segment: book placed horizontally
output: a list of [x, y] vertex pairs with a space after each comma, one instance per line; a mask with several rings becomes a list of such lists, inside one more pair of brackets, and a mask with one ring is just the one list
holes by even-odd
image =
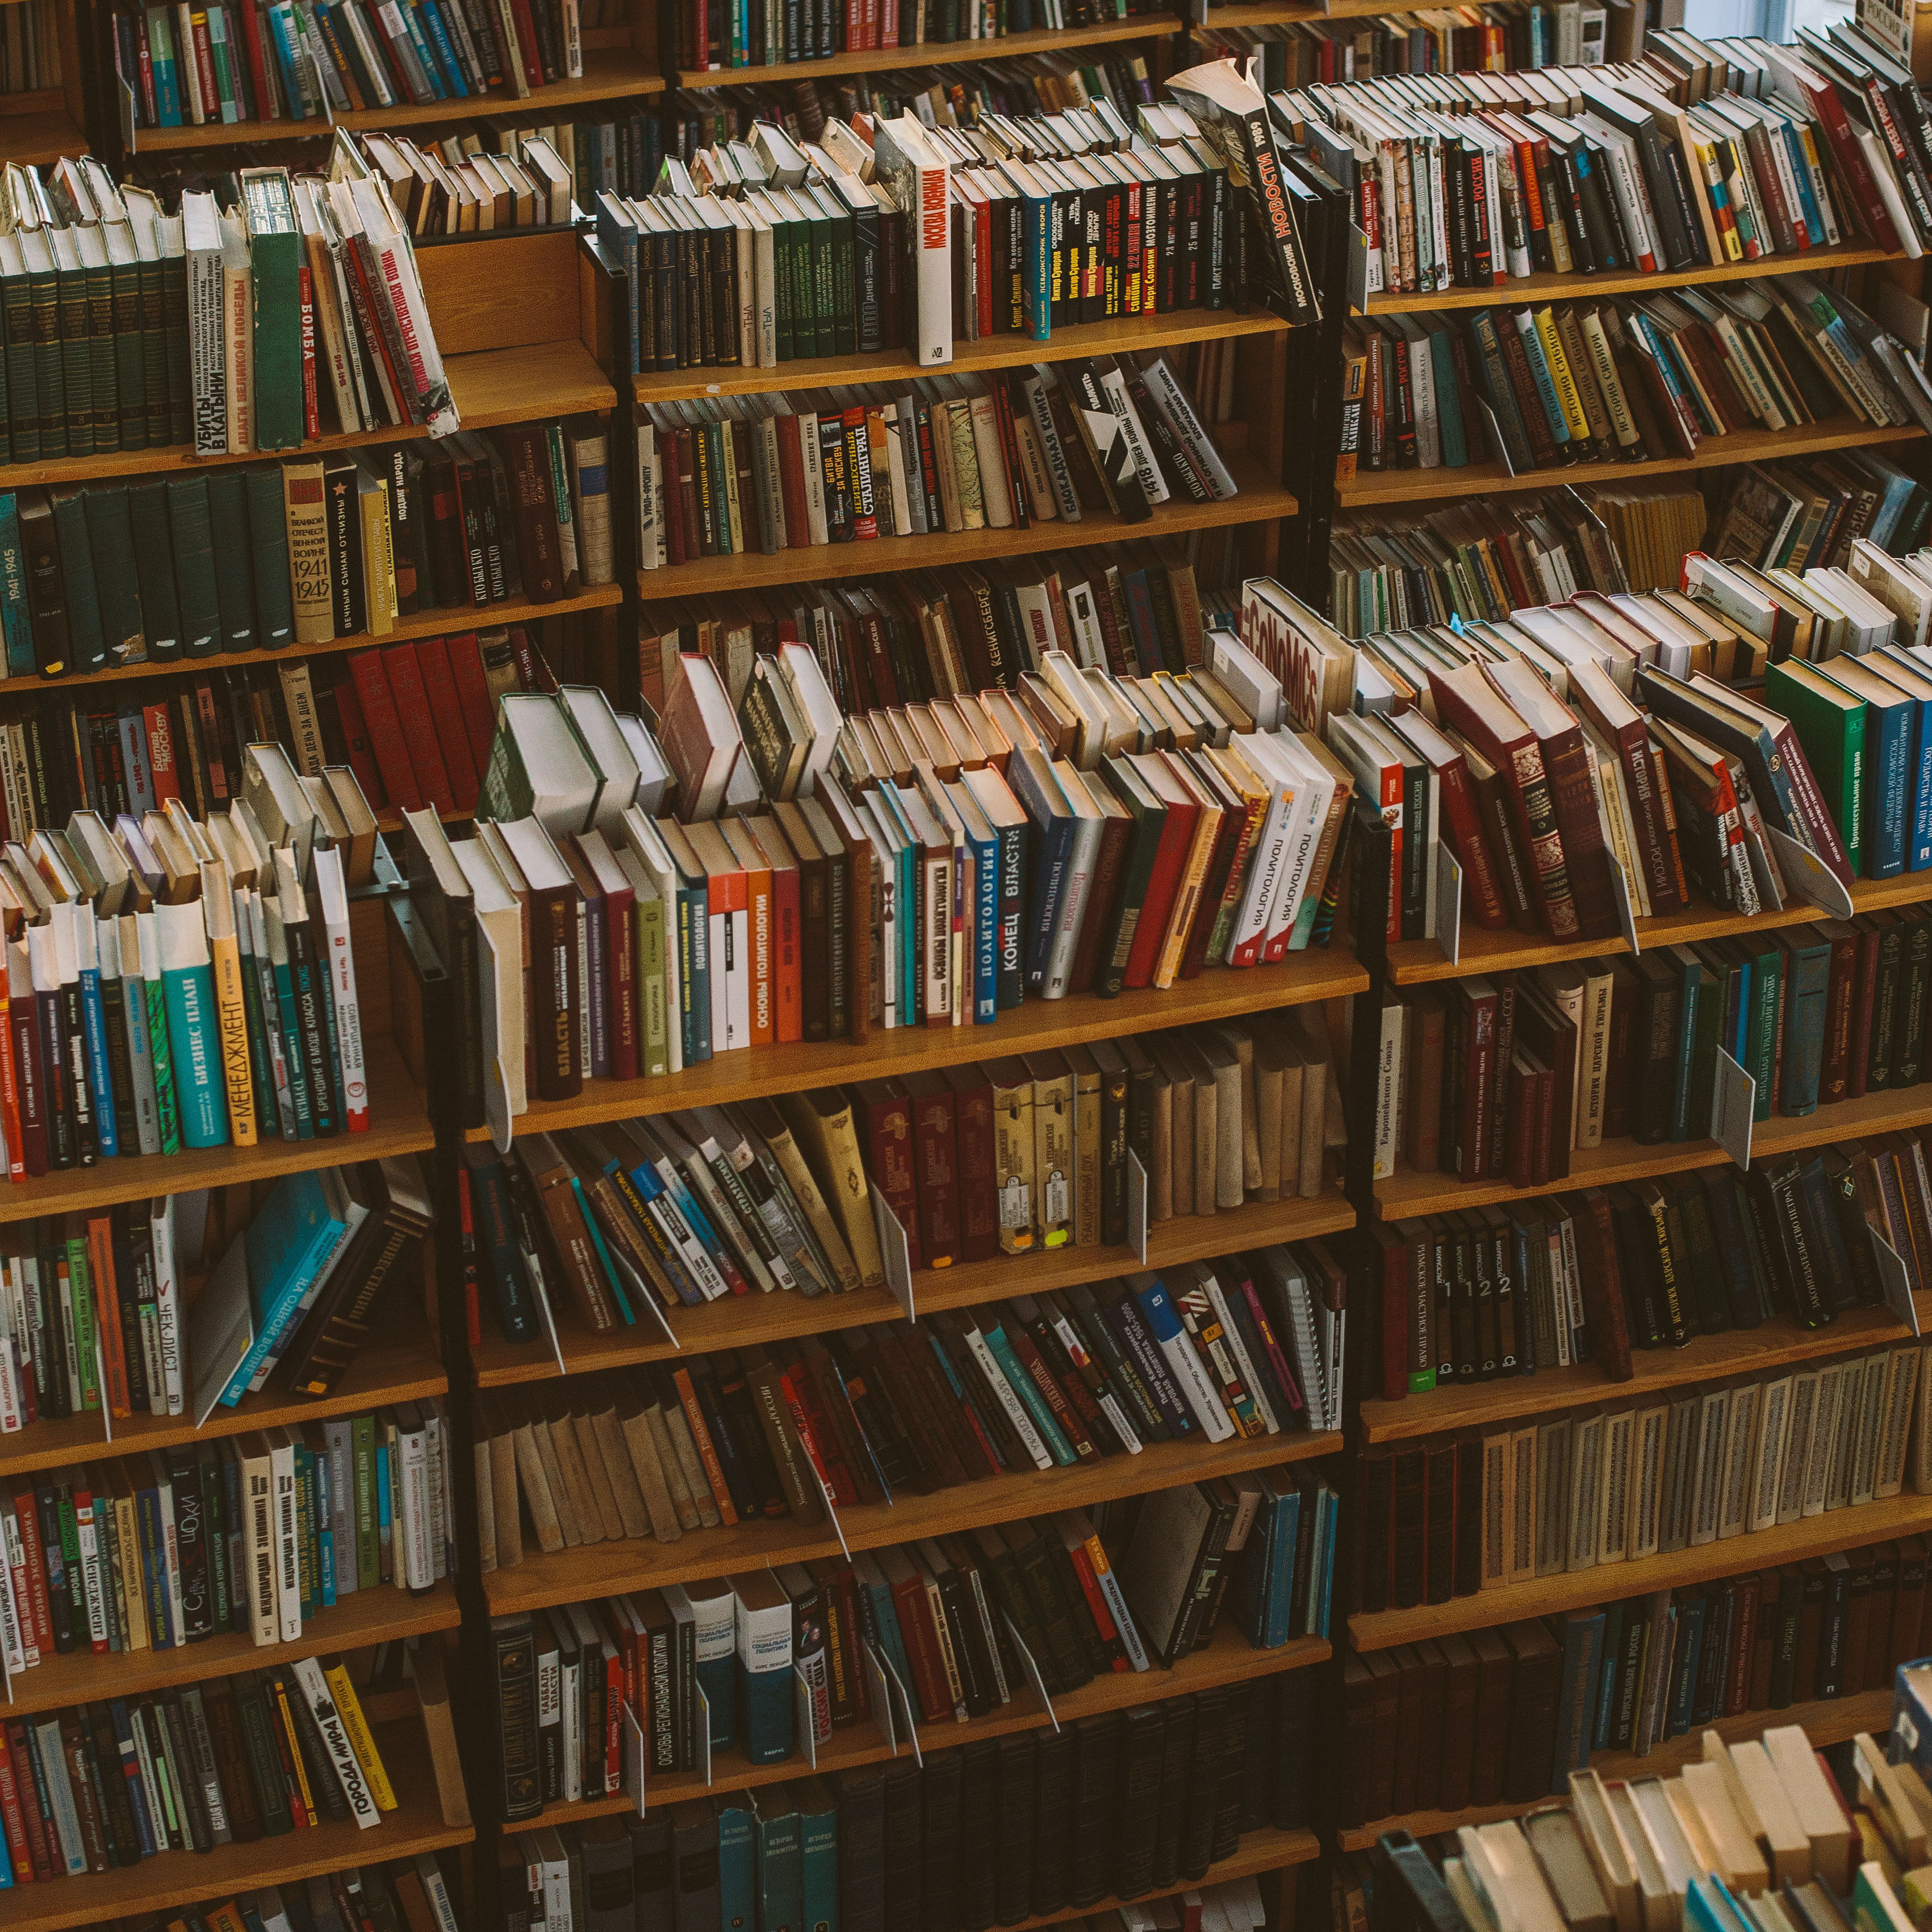
[[1757, 1163], [1743, 1177], [1719, 1169], [1380, 1226], [1374, 1233], [1390, 1308], [1401, 1284], [1402, 1315], [1387, 1321], [1380, 1395], [1390, 1401], [1445, 1386], [1590, 1363], [1609, 1384], [1632, 1379], [1634, 1351], [1681, 1346], [1694, 1335], [1743, 1332], [1778, 1319], [1819, 1328], [1857, 1309], [1884, 1304], [1874, 1233], [1898, 1255], [1910, 1288], [1923, 1288], [1932, 1196], [1919, 1138], [1902, 1133]]
[[[920, 1756], [902, 1750], [883, 1762], [712, 1797], [648, 1805], [645, 1816], [614, 1815], [506, 1834], [502, 1850], [506, 1892], [536, 1912], [561, 1913], [575, 1870], [603, 1897], [647, 1914], [688, 1903], [699, 1930], [757, 1922], [759, 1898], [773, 1899], [785, 1924], [865, 1924], [854, 1906], [879, 1907], [881, 1924], [909, 1924], [925, 1895], [956, 1900], [966, 1923], [1054, 1920], [1120, 1899], [1117, 1911], [1066, 1924], [1113, 1932], [1130, 1923], [1151, 1932], [1155, 1909], [1124, 1902], [1201, 1882], [1216, 1861], [1234, 1857], [1244, 1833], [1307, 1826], [1316, 1702], [1309, 1672], [1291, 1670], [1080, 1719], [1052, 1730], [1030, 1728], [946, 1750], [930, 1732]], [[532, 1658], [519, 1668], [510, 1708], [530, 1714], [518, 1737], [536, 1736]], [[978, 1857], [979, 1830], [999, 1831], [1006, 1856]], [[1130, 1814], [1114, 1800], [1124, 1774], [1144, 1800]], [[527, 1633], [508, 1631], [502, 1641], [530, 1652]], [[1232, 1923], [1251, 1929], [1263, 1922], [1245, 1912]]]
[[462, 431], [430, 445], [352, 448], [333, 456], [52, 492], [34, 487], [0, 495], [0, 614], [8, 677], [80, 673], [390, 633], [399, 620], [436, 609], [483, 613], [507, 600], [545, 604], [612, 580], [605, 436], [593, 418], [475, 434]]

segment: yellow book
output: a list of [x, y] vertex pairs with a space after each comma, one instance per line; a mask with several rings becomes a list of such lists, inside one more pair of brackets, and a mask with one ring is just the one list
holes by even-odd
[[1553, 310], [1547, 304], [1534, 312], [1534, 323], [1546, 360], [1559, 404], [1572, 440], [1586, 446], [1592, 440], [1588, 422], [1556, 323]]
[[[289, 1761], [292, 1768], [297, 1787], [297, 1795], [310, 1826], [319, 1822], [317, 1810], [299, 1744], [300, 1733], [296, 1726], [290, 1690], [290, 1678], [278, 1672], [268, 1682], [287, 1741]], [[298, 1686], [293, 1694], [298, 1699], [301, 1695]]]
[[380, 1811], [396, 1810], [397, 1801], [346, 1663], [338, 1656], [322, 1659], [324, 1674], [345, 1733], [364, 1773], [370, 1793]]
[[232, 1138], [236, 1146], [253, 1146], [258, 1138], [239, 948], [227, 867], [219, 861], [204, 861], [201, 866], [203, 908]]
[[374, 636], [393, 632], [398, 601], [395, 580], [388, 481], [357, 465], [355, 471], [364, 579], [367, 632]]

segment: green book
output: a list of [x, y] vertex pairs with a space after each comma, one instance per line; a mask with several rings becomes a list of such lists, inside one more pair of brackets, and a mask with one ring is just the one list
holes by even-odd
[[111, 664], [140, 662], [147, 652], [128, 489], [119, 484], [90, 487], [84, 494], [84, 507], [106, 659]]
[[246, 548], [254, 575], [254, 644], [256, 648], [274, 649], [288, 644], [294, 638], [294, 619], [282, 473], [278, 466], [254, 466], [239, 472], [244, 479], [248, 538]]
[[1749, 966], [1748, 1006], [1744, 1030], [1744, 1055], [1742, 1064], [1756, 1082], [1753, 1117], [1755, 1123], [1768, 1119], [1774, 1082], [1782, 977], [1782, 952], [1776, 944], [1767, 940], [1740, 938], [1732, 942], [1735, 956], [1741, 958]]
[[352, 1453], [354, 1476], [353, 1510], [356, 1528], [358, 1588], [372, 1590], [380, 1583], [380, 1545], [374, 1414], [362, 1414], [352, 1420]]
[[22, 230], [17, 232], [30, 292], [40, 457], [46, 459], [86, 452], [70, 449], [68, 430], [66, 387], [61, 339], [62, 325], [59, 290], [52, 248], [46, 231]]
[[9, 459], [15, 462], [34, 461], [40, 453], [39, 407], [37, 394], [33, 292], [23, 254], [22, 237], [18, 233], [0, 235], [0, 333], [4, 333], [4, 362], [8, 406]]
[[1692, 948], [1701, 963], [1702, 975], [1692, 1052], [1690, 1114], [1694, 1137], [1702, 1138], [1708, 1132], [1714, 1095], [1718, 1050], [1724, 1040], [1725, 1018], [1734, 996], [1739, 969], [1736, 962], [1711, 946]]
[[148, 382], [148, 346], [142, 318], [142, 269], [131, 226], [123, 220], [104, 225], [102, 232], [107, 258], [111, 302], [111, 340], [115, 362], [115, 378], [118, 415], [118, 447], [124, 450], [145, 448], [151, 443]]
[[159, 973], [158, 955], [154, 976], [144, 978], [148, 1034], [157, 1101], [157, 1125], [162, 1154], [171, 1155], [181, 1150], [179, 1102], [173, 1072], [172, 1047], [168, 1033], [165, 988]]
[[92, 356], [88, 337], [88, 307], [86, 278], [74, 230], [52, 229], [43, 231], [54, 269], [57, 356], [62, 365], [67, 454], [87, 456], [95, 452]]
[[287, 1833], [293, 1828], [289, 1805], [288, 1791], [268, 1705], [258, 1675], [244, 1672], [233, 1680], [234, 1700], [241, 1726], [247, 1764], [254, 1788], [265, 1834], [271, 1837]]
[[97, 573], [86, 511], [85, 493], [75, 487], [52, 491], [53, 514], [60, 554], [65, 592], [70, 669], [82, 672], [100, 670], [107, 661]]
[[190, 658], [212, 655], [220, 649], [221, 613], [217, 588], [208, 486], [206, 476], [169, 478], [165, 486], [183, 654]]
[[264, 451], [299, 447], [303, 440], [304, 382], [300, 291], [304, 244], [286, 172], [277, 168], [250, 168], [240, 171], [241, 194], [248, 236], [253, 297], [254, 382], [256, 448]]
[[854, 267], [856, 244], [852, 214], [822, 187], [808, 190], [826, 221], [831, 277], [832, 353], [850, 353], [856, 351], [856, 338]]
[[219, 607], [218, 648], [227, 652], [242, 652], [257, 648], [250, 519], [247, 475], [239, 469], [213, 469], [206, 480], [213, 553], [213, 581]]
[[1863, 808], [1867, 730], [1866, 704], [1862, 698], [1837, 684], [1804, 660], [1796, 659], [1766, 665], [1763, 701], [1790, 720], [1832, 816], [1839, 829], [1855, 877], [1865, 876], [1868, 836]]
[[834, 221], [830, 210], [802, 188], [794, 191], [796, 204], [806, 216], [810, 240], [811, 280], [809, 314], [812, 316], [816, 356], [826, 358], [837, 352]]
[[134, 555], [148, 656], [151, 661], [166, 662], [182, 656], [182, 621], [177, 597], [166, 483], [159, 479], [130, 485], [127, 493], [134, 544]]
[[95, 1313], [86, 1239], [84, 1232], [68, 1237], [64, 1246], [68, 1264], [72, 1327], [81, 1395], [80, 1407], [86, 1412], [98, 1411], [102, 1402], [99, 1379]]
[[193, 441], [192, 369], [188, 329], [188, 268], [184, 232], [179, 216], [160, 220], [156, 224], [159, 259], [159, 326], [161, 328], [168, 401], [168, 443], [182, 445]]
[[112, 274], [103, 232], [97, 224], [70, 230], [75, 238], [85, 294], [86, 350], [91, 394], [92, 429], [96, 453], [107, 453], [121, 448], [120, 413]]
[[37, 668], [28, 594], [26, 548], [15, 494], [0, 492], [0, 638], [4, 640], [6, 668], [9, 676], [31, 675]]

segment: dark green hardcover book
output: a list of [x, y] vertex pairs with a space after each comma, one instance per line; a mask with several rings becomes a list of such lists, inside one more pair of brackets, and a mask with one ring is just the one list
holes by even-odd
[[22, 229], [18, 232], [30, 291], [40, 458], [46, 459], [83, 452], [70, 449], [68, 430], [66, 388], [62, 347], [60, 293], [52, 246], [46, 232]]
[[244, 1672], [233, 1679], [233, 1697], [240, 1721], [246, 1760], [266, 1836], [280, 1835], [294, 1829], [290, 1810], [287, 1786], [283, 1772], [268, 1702], [257, 1675]]
[[[1805, 1115], [1816, 1111], [1824, 1047], [1825, 1014], [1832, 949], [1828, 940], [1811, 943], [1788, 938], [1780, 946], [1784, 962], [1782, 1046], [1778, 1111], [1786, 1115]], [[1922, 971], [1917, 987], [1922, 1004], [1924, 994]], [[1916, 1076], [1916, 1066], [1911, 1079], [1898, 1084], [1914, 1084]], [[1923, 926], [1914, 921], [1922, 939]]]
[[112, 664], [138, 661], [146, 655], [145, 629], [128, 488], [122, 485], [90, 486], [82, 494], [106, 660]]
[[827, 212], [832, 275], [834, 352], [839, 353], [853, 353], [857, 348], [856, 235], [853, 212], [827, 189], [822, 188], [814, 190], [818, 201]]
[[148, 659], [161, 663], [181, 658], [182, 624], [178, 602], [166, 483], [159, 479], [129, 486], [127, 494], [141, 609]]
[[111, 314], [109, 334], [113, 358], [119, 447], [125, 451], [146, 448], [151, 443], [146, 341], [143, 328], [142, 269], [130, 230], [124, 222], [105, 224], [103, 231], [107, 257]]
[[83, 286], [86, 328], [85, 342], [90, 386], [92, 422], [96, 453], [116, 452], [121, 447], [118, 368], [112, 273], [104, 238], [98, 227], [83, 226], [74, 229]]
[[94, 454], [96, 448], [92, 356], [88, 337], [89, 319], [86, 273], [81, 263], [74, 231], [57, 229], [44, 231], [53, 261], [58, 355], [62, 367], [67, 454], [82, 457]]
[[88, 673], [101, 668], [107, 661], [98, 577], [86, 510], [85, 492], [68, 487], [52, 492], [53, 513], [64, 579], [69, 669]]
[[299, 282], [304, 243], [295, 213], [289, 176], [280, 168], [242, 170], [239, 177], [243, 215], [248, 231], [253, 299], [255, 446], [264, 451], [300, 447], [304, 430], [304, 373]]
[[16, 462], [34, 460], [40, 454], [39, 409], [37, 398], [32, 294], [19, 235], [0, 236], [0, 335], [3, 335], [8, 420], [8, 460]]
[[185, 444], [193, 441], [192, 367], [189, 342], [187, 257], [179, 220], [164, 224], [163, 250], [159, 264], [160, 319], [166, 381], [169, 443]]
[[213, 554], [213, 584], [218, 604], [218, 649], [225, 652], [244, 652], [257, 648], [251, 522], [246, 472], [229, 467], [212, 470], [206, 483]]
[[254, 573], [254, 643], [256, 648], [278, 649], [294, 640], [294, 620], [282, 477], [278, 467], [253, 466], [241, 472], [245, 484], [248, 538], [246, 548]]
[[48, 491], [38, 488], [19, 492], [17, 503], [28, 604], [37, 668], [44, 675], [56, 675], [67, 668], [68, 653], [67, 608], [64, 583], [52, 506]]
[[1774, 1088], [1779, 1016], [1783, 990], [1783, 956], [1774, 942], [1742, 939], [1735, 942], [1735, 954], [1750, 966], [1750, 1006], [1744, 1029], [1744, 1067], [1756, 1083], [1753, 1120], [1760, 1122], [1769, 1118]]
[[218, 592], [208, 479], [203, 476], [170, 478], [166, 485], [167, 511], [183, 654], [190, 658], [212, 655], [220, 649], [221, 613]]

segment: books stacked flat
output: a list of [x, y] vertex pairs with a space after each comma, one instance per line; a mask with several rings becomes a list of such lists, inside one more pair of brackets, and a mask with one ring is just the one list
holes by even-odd
[[318, 16], [285, 0], [232, 0], [202, 20], [183, 20], [168, 8], [124, 5], [111, 16], [116, 73], [132, 92], [137, 128], [314, 120], [328, 125], [347, 111], [425, 106], [451, 99], [476, 99], [479, 106], [526, 98], [548, 85], [584, 75], [581, 32], [594, 8], [575, 0], [430, 0], [392, 14], [378, 5], [356, 4]]
[[166, 1932], [177, 1924], [188, 1932], [230, 1932], [236, 1916], [251, 1932], [257, 1920], [264, 1932], [296, 1932], [302, 1926], [327, 1926], [333, 1912], [346, 1927], [365, 1916], [380, 1924], [386, 1910], [412, 1932], [461, 1932], [454, 1903], [460, 1893], [442, 1871], [435, 1855], [424, 1852], [410, 1860], [347, 1868], [302, 1881], [266, 1886], [198, 1909], [172, 1909], [165, 1914], [116, 1921], [120, 1932]]
[[646, 571], [734, 554], [1012, 528], [1108, 513], [1128, 524], [1148, 521], [1160, 504], [1225, 502], [1238, 493], [1234, 476], [1164, 354], [1034, 365], [1028, 370], [908, 377], [902, 389], [884, 386], [651, 405], [640, 424], [639, 557]]
[[482, 610], [506, 601], [548, 603], [612, 580], [606, 436], [593, 418], [447, 437], [419, 457], [413, 444], [136, 482], [0, 494], [0, 613], [8, 676], [63, 674], [388, 634], [400, 620], [436, 608]]
[[[1364, 1460], [1365, 1562], [1360, 1610], [1366, 1613], [1468, 1596], [1550, 1575], [1601, 1568], [1606, 1590], [1616, 1588], [1617, 1565], [1728, 1540], [1738, 1569], [1754, 1567], [1754, 1540], [1804, 1517], [1863, 1507], [1932, 1484], [1919, 1341], [1907, 1342], [1832, 1360], [1655, 1393], [1492, 1433], [1426, 1438]], [[1425, 1538], [1404, 1528], [1413, 1502], [1462, 1495], [1480, 1487], [1482, 1508], [1456, 1515]]]
[[446, 434], [458, 421], [412, 254], [386, 190], [344, 139], [332, 158], [338, 176], [324, 182], [271, 168], [244, 168], [227, 202], [207, 190], [182, 190], [172, 212], [152, 190], [116, 186], [109, 170], [92, 157], [36, 170], [10, 164], [0, 182], [8, 232], [0, 241], [0, 366], [6, 381], [1, 454], [16, 464], [192, 443], [198, 455], [292, 449], [332, 428], [350, 433], [414, 426]]
[[[1199, 1883], [1215, 1861], [1234, 1856], [1245, 1832], [1303, 1827], [1309, 1819], [1305, 1764], [1313, 1716], [1306, 1672], [1288, 1671], [1237, 1687], [1215, 1688], [942, 1751], [930, 1732], [921, 1757], [903, 1751], [881, 1765], [649, 1808], [644, 1817], [614, 1816], [505, 1834], [502, 1880], [514, 1910], [560, 1914], [575, 1870], [622, 1910], [656, 1915], [679, 1900], [691, 1905], [700, 1927], [756, 1921], [760, 1898], [774, 1898], [786, 1924], [860, 1923], [868, 1904], [893, 1928], [908, 1923], [924, 1896], [956, 1900], [968, 1922], [1018, 1924]], [[513, 1630], [502, 1638], [526, 1656], [505, 1702], [530, 1716], [518, 1735], [535, 1738], [536, 1692], [527, 1634]], [[1211, 1897], [1234, 1896], [1242, 1928], [1258, 1926], [1243, 1891], [1222, 1886]], [[1113, 1800], [1121, 1775], [1132, 1774], [1138, 1802], [1130, 1813]], [[1066, 1798], [1048, 1808], [1035, 1801], [1038, 1790]], [[1070, 1924], [1119, 1924], [1113, 1913]], [[997, 1834], [1002, 1856], [977, 1855]]]
[[1917, 256], [1932, 241], [1932, 124], [1909, 66], [1848, 20], [1823, 33], [1802, 28], [1792, 47], [1740, 38], [1705, 41], [1676, 29], [1648, 32], [1641, 58], [1608, 64], [1430, 76], [1426, 82], [1381, 78], [1273, 92], [1268, 107], [1286, 140], [1309, 147], [1356, 200], [1370, 243], [1368, 288], [1409, 292], [1500, 286], [1536, 272], [1639, 274], [1715, 267], [1858, 242]]

